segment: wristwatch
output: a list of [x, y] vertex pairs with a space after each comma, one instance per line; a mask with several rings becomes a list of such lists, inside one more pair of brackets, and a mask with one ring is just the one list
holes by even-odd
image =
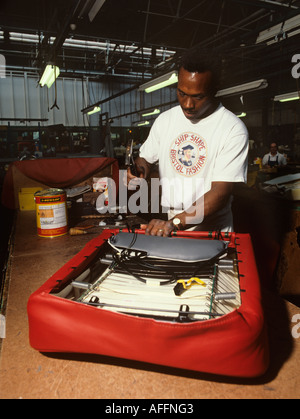
[[176, 230], [180, 230], [181, 222], [181, 220], [177, 217], [176, 217], [172, 219], [173, 226], [174, 226]]

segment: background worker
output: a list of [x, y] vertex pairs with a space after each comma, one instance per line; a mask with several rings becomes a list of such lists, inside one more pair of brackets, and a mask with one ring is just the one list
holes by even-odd
[[264, 155], [262, 162], [263, 169], [264, 168], [271, 168], [281, 166], [286, 166], [287, 164], [286, 157], [285, 159], [284, 155], [278, 152], [278, 148], [276, 143], [275, 142], [270, 145], [270, 152]]

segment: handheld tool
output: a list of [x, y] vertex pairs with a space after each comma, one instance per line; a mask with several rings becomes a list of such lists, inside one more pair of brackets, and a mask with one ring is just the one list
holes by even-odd
[[133, 156], [133, 140], [130, 140], [127, 145], [126, 149], [125, 158], [125, 165], [129, 168], [130, 168], [131, 173], [135, 176], [137, 176], [137, 172], [134, 161]]

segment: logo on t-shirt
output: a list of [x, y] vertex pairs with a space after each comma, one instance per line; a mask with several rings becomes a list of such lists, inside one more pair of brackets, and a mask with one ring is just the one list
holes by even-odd
[[174, 142], [171, 147], [170, 154], [170, 160], [172, 165], [176, 172], [184, 176], [193, 176], [197, 174], [202, 170], [205, 165], [207, 157], [207, 146], [205, 140], [198, 135], [193, 133], [184, 133], [179, 136]]

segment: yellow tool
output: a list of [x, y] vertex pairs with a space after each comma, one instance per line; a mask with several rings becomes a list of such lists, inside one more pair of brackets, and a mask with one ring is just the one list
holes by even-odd
[[174, 291], [177, 296], [181, 295], [184, 291], [189, 289], [195, 284], [202, 285], [200, 286], [206, 287], [206, 283], [199, 278], [197, 277], [192, 277], [188, 280], [179, 280], [178, 279], [177, 284], [174, 288]]

